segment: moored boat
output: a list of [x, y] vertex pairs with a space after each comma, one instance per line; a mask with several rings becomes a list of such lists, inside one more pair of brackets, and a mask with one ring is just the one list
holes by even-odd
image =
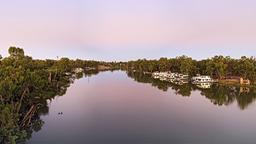
[[210, 76], [202, 75], [197, 75], [199, 76], [192, 77], [192, 79], [191, 80], [193, 84], [204, 83], [212, 83], [213, 81], [213, 80]]

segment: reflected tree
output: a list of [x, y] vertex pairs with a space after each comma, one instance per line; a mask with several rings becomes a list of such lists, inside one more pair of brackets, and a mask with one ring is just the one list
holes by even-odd
[[211, 87], [207, 89], [204, 89], [191, 84], [187, 84], [179, 85], [168, 82], [158, 80], [151, 77], [151, 75], [147, 74], [143, 74], [143, 72], [141, 72], [127, 71], [127, 75], [131, 78], [138, 82], [151, 84], [153, 87], [157, 87], [159, 89], [163, 91], [167, 91], [169, 88], [173, 90], [175, 94], [182, 96], [190, 96], [192, 91], [196, 90], [201, 92], [201, 95], [206, 97], [208, 99], [215, 105], [219, 106], [223, 106], [223, 105], [227, 106], [235, 102], [237, 102], [238, 105], [241, 110], [245, 109], [256, 100], [256, 89], [252, 87], [244, 87], [227, 85], [215, 84], [211, 85]]

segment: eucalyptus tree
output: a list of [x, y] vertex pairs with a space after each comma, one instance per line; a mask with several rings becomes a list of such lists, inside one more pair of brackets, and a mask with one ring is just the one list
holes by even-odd
[[10, 47], [8, 51], [11, 57], [17, 58], [18, 57], [23, 57], [24, 55], [24, 50], [22, 48], [14, 47]]
[[248, 58], [244, 56], [243, 57], [242, 56], [240, 60], [239, 58], [237, 65], [234, 66], [235, 72], [236, 74], [241, 76], [245, 78], [247, 78], [251, 80], [255, 80], [256, 78], [256, 62], [255, 58], [251, 57], [252, 58]]
[[160, 58], [158, 61], [159, 71], [170, 71], [171, 65], [168, 60], [167, 58]]
[[[0, 143], [10, 143], [23, 142], [30, 137], [33, 131], [41, 130], [40, 129], [43, 123], [40, 119], [40, 114], [48, 111], [47, 104], [46, 100], [54, 98], [54, 96], [59, 95], [63, 95], [66, 91], [72, 81], [71, 76], [67, 76], [61, 75], [76, 66], [70, 65], [70, 59], [64, 58], [59, 61], [49, 60], [33, 60], [31, 57], [25, 56], [23, 49], [19, 48], [11, 47], [10, 46], [9, 51], [10, 56], [5, 58], [1, 60], [0, 69], [0, 138]], [[56, 66], [59, 71], [54, 80], [49, 81], [49, 74], [52, 68], [54, 70]]]
[[193, 59], [184, 55], [183, 56], [177, 57], [180, 67], [179, 70], [180, 68], [179, 72], [185, 74], [192, 74], [195, 68], [194, 66]]
[[209, 75], [214, 76], [220, 78], [226, 75], [227, 73], [227, 69], [228, 67], [226, 58], [222, 56], [216, 56], [210, 59], [208, 59], [208, 61], [206, 63], [206, 70], [207, 74], [211, 74]]

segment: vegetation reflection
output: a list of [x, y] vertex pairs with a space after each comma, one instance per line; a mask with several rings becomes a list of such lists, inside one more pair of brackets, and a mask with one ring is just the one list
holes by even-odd
[[226, 105], [226, 106], [231, 104], [235, 102], [236, 101], [240, 109], [243, 110], [245, 109], [256, 100], [256, 89], [253, 87], [246, 87], [235, 85], [213, 84], [208, 88], [203, 88], [199, 86], [190, 84], [185, 84], [181, 85], [159, 80], [160, 79], [155, 79], [151, 77], [151, 74], [145, 74], [140, 72], [128, 71], [127, 70], [127, 75], [132, 78], [136, 81], [142, 83], [146, 83], [150, 84], [154, 87], [156, 87], [161, 90], [166, 92], [169, 88], [175, 91], [175, 94], [182, 96], [190, 96], [192, 91], [200, 91], [201, 95], [206, 97], [208, 99], [215, 105], [219, 106]]

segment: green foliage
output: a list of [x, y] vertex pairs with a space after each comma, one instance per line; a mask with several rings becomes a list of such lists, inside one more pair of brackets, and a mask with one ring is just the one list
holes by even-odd
[[[51, 100], [58, 95], [60, 96], [65, 94], [67, 89], [74, 80], [74, 79], [83, 77], [83, 73], [75, 74], [74, 70], [77, 68], [91, 69], [86, 76], [89, 76], [96, 73], [100, 66], [104, 66], [111, 69], [118, 69], [135, 70], [141, 72], [168, 71], [176, 72], [193, 75], [198, 74], [196, 73], [207, 74], [217, 77], [222, 77], [228, 75], [235, 75], [242, 76], [251, 80], [255, 80], [256, 76], [256, 62], [254, 58], [243, 57], [240, 59], [231, 59], [230, 57], [216, 56], [210, 59], [197, 61], [187, 56], [182, 56], [175, 58], [161, 58], [158, 60], [149, 60], [143, 59], [135, 61], [130, 61], [126, 63], [122, 62], [114, 62], [110, 63], [104, 62], [76, 60], [71, 60], [67, 58], [62, 58], [59, 60], [35, 60], [28, 56], [25, 56], [23, 49], [15, 47], [10, 47], [9, 52], [10, 56], [5, 58], [0, 57], [0, 139], [0, 143], [9, 143], [24, 142], [31, 137], [32, 133], [40, 130], [44, 122], [40, 119], [40, 115], [48, 113], [49, 109], [47, 105], [47, 100]], [[228, 104], [234, 100], [226, 89], [217, 86], [216, 89], [202, 91], [204, 95], [217, 105]], [[153, 80], [141, 73], [137, 74], [131, 74], [137, 81], [149, 83], [165, 91], [167, 91], [170, 85], [171, 84]], [[235, 95], [241, 108], [244, 108], [255, 99], [255, 95], [252, 93], [248, 96], [242, 96], [246, 98], [244, 100], [240, 94], [235, 93]], [[172, 87], [178, 94], [185, 96], [189, 96], [193, 88], [188, 85], [181, 87], [173, 84]], [[218, 95], [213, 94], [218, 91]]]
[[24, 50], [22, 48], [14, 47], [10, 47], [8, 51], [11, 57], [18, 58], [19, 57], [23, 57], [24, 55]]
[[185, 56], [180, 56], [182, 57], [177, 57], [178, 62], [180, 65], [180, 66], [178, 71], [184, 74], [191, 74], [193, 73], [194, 65], [192, 58]]
[[250, 79], [253, 83], [256, 79], [256, 59], [252, 57], [250, 58], [245, 57], [241, 57], [241, 59], [233, 59], [229, 57], [220, 56], [216, 56], [212, 58], [204, 60], [193, 60], [192, 58], [185, 56], [181, 56], [179, 57], [173, 58], [167, 59], [169, 58], [161, 58], [158, 60], [146, 60], [146, 59], [134, 61], [130, 61], [126, 63], [126, 69], [130, 71], [134, 70], [142, 72], [166, 71], [178, 72], [179, 73], [188, 74], [192, 76], [198, 74], [209, 75], [215, 78], [222, 78], [222, 77], [231, 75], [232, 76], [239, 76]]
[[86, 66], [94, 67], [98, 66], [99, 62], [78, 60], [74, 61], [67, 58], [62, 58], [58, 61], [54, 60], [33, 60], [31, 57], [25, 56], [23, 49], [10, 46], [9, 51], [10, 56], [5, 58], [0, 61], [0, 143], [9, 143], [24, 142], [31, 137], [33, 131], [39, 131], [44, 123], [40, 118], [40, 115], [48, 112], [47, 100], [52, 100], [56, 95], [60, 96], [65, 94], [67, 89], [74, 80], [74, 79], [83, 77], [83, 74], [75, 75], [74, 69], [78, 68], [82, 68]]

